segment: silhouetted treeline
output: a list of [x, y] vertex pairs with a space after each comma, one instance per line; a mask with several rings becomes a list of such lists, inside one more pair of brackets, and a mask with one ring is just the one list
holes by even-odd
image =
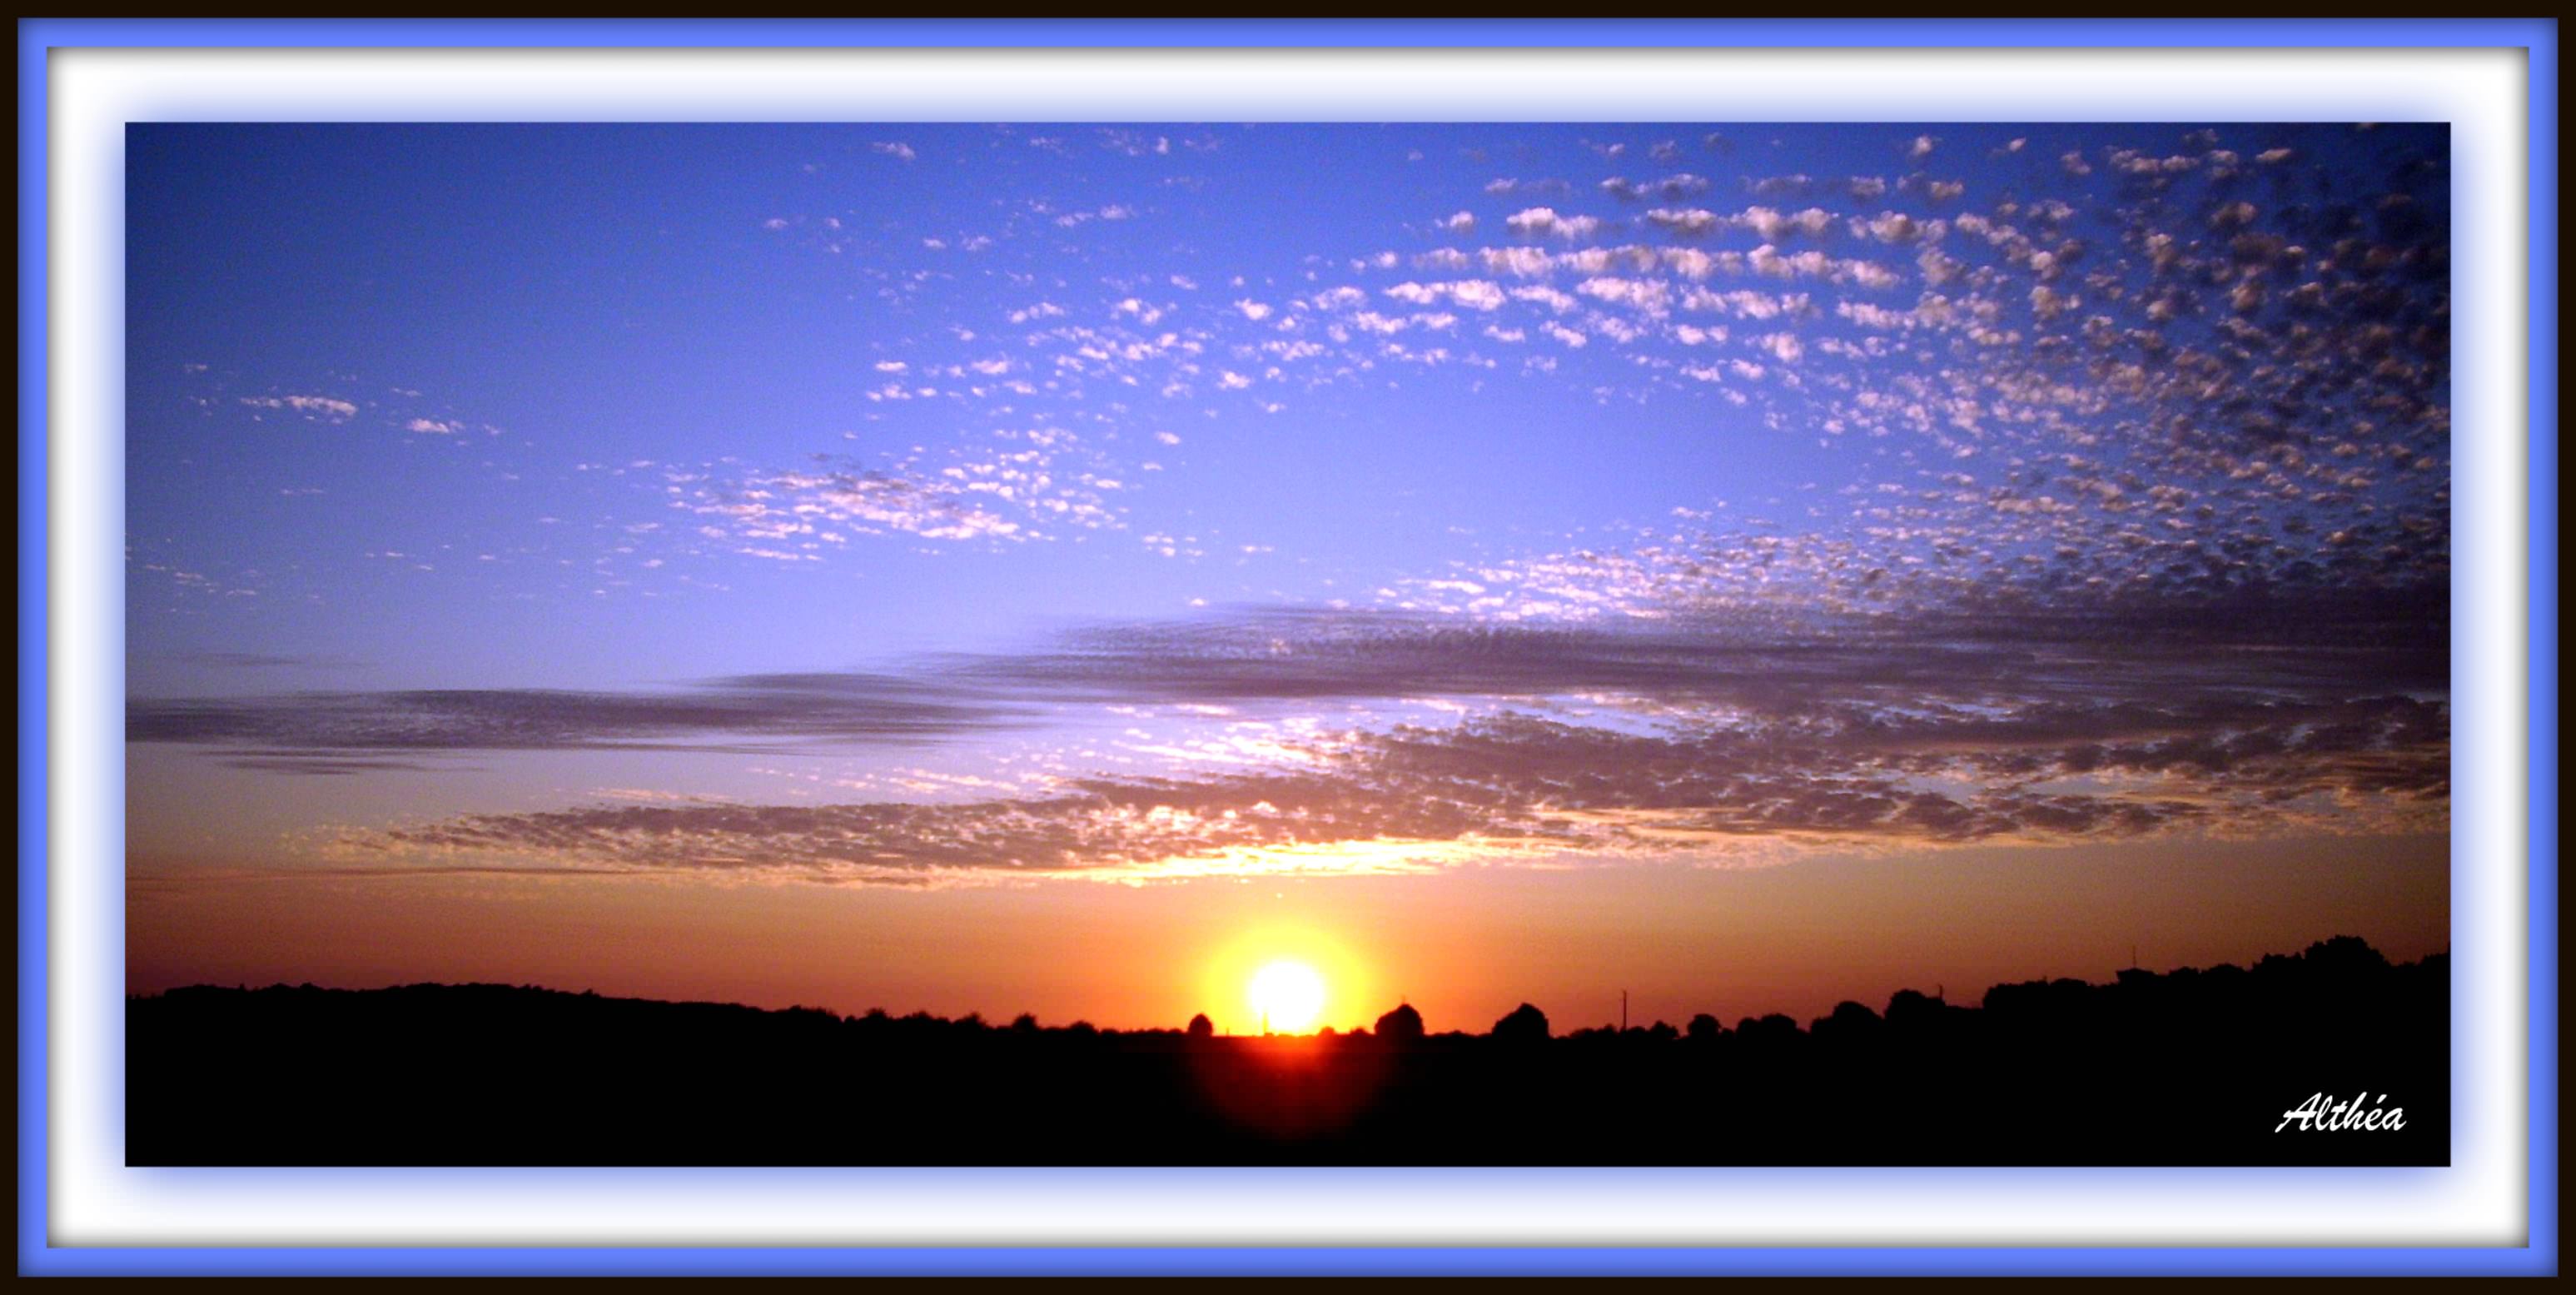
[[[1219, 1037], [1199, 1017], [1185, 1029], [1132, 1031], [932, 1017], [648, 1001], [487, 984], [366, 990], [189, 988], [127, 1001], [129, 1164], [1990, 1164], [2448, 1164], [2448, 957], [2392, 966], [2361, 940], [2344, 936], [2250, 966], [2121, 973], [2113, 984], [2060, 980], [1995, 986], [1973, 1007], [1904, 990], [1882, 1012], [1849, 1001], [1803, 1028], [1787, 1015], [1553, 1033], [1543, 1011], [1525, 1003], [1480, 1034], [1427, 1032], [1416, 1009], [1400, 1005], [1367, 1031], [1299, 1038]], [[2315, 1095], [2403, 1112], [2403, 1129], [2276, 1129], [2286, 1113]]]

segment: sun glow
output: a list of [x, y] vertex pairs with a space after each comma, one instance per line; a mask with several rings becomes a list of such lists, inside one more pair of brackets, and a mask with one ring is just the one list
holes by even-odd
[[1247, 985], [1247, 1000], [1261, 1018], [1265, 1032], [1302, 1033], [1314, 1026], [1320, 1016], [1326, 996], [1325, 981], [1315, 969], [1301, 962], [1280, 959], [1260, 967]]
[[1171, 1009], [1177, 1019], [1203, 1009], [1220, 1032], [1256, 1036], [1266, 1029], [1273, 1033], [1311, 1033], [1327, 1027], [1344, 1030], [1365, 1026], [1396, 1000], [1382, 991], [1379, 971], [1336, 934], [1314, 923], [1292, 919], [1248, 922], [1202, 952], [1192, 999]]

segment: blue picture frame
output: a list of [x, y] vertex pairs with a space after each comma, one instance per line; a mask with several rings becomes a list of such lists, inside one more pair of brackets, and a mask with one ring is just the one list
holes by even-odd
[[[2323, 25], [2293, 20], [1517, 21], [1073, 20], [754, 21], [34, 19], [19, 23], [19, 943], [18, 1270], [22, 1275], [785, 1274], [1852, 1274], [2039, 1275], [2084, 1274], [2543, 1275], [2557, 1272], [2556, 589], [2556, 23], [2544, 20], [2366, 20]], [[2530, 422], [2528, 596], [2529, 1087], [2528, 1244], [2517, 1248], [1464, 1248], [1421, 1246], [1281, 1248], [434, 1248], [114, 1247], [53, 1244], [48, 1207], [48, 490], [48, 58], [52, 50], [90, 47], [758, 47], [854, 45], [890, 46], [1192, 47], [1196, 46], [1535, 47], [2243, 47], [2511, 47], [2528, 51]]]

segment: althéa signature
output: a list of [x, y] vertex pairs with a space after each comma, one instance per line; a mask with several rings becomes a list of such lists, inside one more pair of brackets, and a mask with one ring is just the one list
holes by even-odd
[[2383, 1093], [2373, 1100], [2370, 1108], [2365, 1110], [2362, 1102], [2370, 1096], [2366, 1091], [2347, 1102], [2337, 1102], [2328, 1094], [2319, 1091], [2300, 1105], [2284, 1113], [2284, 1118], [2273, 1130], [2278, 1133], [2296, 1121], [2303, 1131], [2340, 1131], [2356, 1129], [2368, 1131], [2395, 1131], [2404, 1129], [2403, 1107], [2379, 1107], [2391, 1095]]

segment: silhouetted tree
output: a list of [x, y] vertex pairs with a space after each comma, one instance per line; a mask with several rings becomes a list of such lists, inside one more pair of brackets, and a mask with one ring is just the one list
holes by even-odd
[[1758, 1019], [1749, 1017], [1742, 1019], [1736, 1028], [1736, 1034], [1749, 1044], [1764, 1045], [1792, 1043], [1801, 1036], [1802, 1032], [1793, 1018], [1781, 1013], [1770, 1013]]
[[1398, 1043], [1418, 1043], [1424, 1036], [1424, 1023], [1418, 1011], [1406, 1002], [1379, 1017], [1375, 1025], [1375, 1036]]
[[1899, 990], [1891, 999], [1886, 1014], [1889, 1025], [1905, 1029], [1927, 1028], [1937, 1025], [1946, 1007], [1942, 1000], [1925, 995], [1915, 989]]
[[1723, 1030], [1721, 1024], [1712, 1014], [1700, 1013], [1693, 1016], [1687, 1025], [1687, 1037], [1693, 1040], [1704, 1042], [1715, 1040]]
[[1214, 1032], [1212, 1023], [1206, 1015], [1202, 1013], [1193, 1016], [1187, 1024], [1187, 1036], [1194, 1040], [1204, 1040], [1212, 1037]]
[[2359, 937], [2342, 935], [2311, 945], [2305, 952], [2304, 961], [2315, 969], [2337, 975], [2366, 975], [2387, 970], [2389, 965], [2384, 955]]
[[1497, 1039], [1519, 1041], [1543, 1041], [1550, 1036], [1549, 1024], [1543, 1012], [1525, 1001], [1494, 1024], [1490, 1035]]
[[1863, 1043], [1876, 1039], [1883, 1021], [1874, 1011], [1860, 1003], [1847, 1000], [1838, 1004], [1829, 1016], [1816, 1020], [1811, 1027], [1811, 1033], [1819, 1039], [1840, 1043]]

